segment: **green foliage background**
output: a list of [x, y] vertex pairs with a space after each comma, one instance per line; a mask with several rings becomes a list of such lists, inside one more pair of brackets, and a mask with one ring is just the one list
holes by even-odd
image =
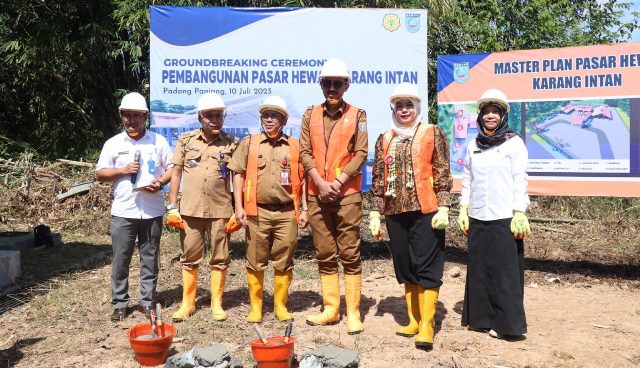
[[569, 0], [415, 0], [411, 1], [373, 0], [310, 1], [298, 0], [270, 1], [199, 1], [87, 0], [74, 2], [61, 0], [4, 0], [0, 10], [0, 158], [28, 150], [43, 158], [68, 158], [95, 157], [105, 140], [121, 128], [117, 113], [117, 101], [126, 91], [135, 90], [147, 95], [149, 75], [149, 5], [259, 7], [272, 6], [390, 8], [419, 8], [428, 10], [429, 92], [431, 121], [436, 121], [436, 60], [439, 55], [598, 44], [627, 41], [639, 22], [637, 13], [633, 13], [632, 22], [623, 23], [620, 19], [629, 12], [631, 3], [623, 1]]

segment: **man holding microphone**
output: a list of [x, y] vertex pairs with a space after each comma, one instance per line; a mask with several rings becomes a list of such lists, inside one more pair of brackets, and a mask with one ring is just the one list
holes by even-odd
[[111, 230], [113, 253], [111, 280], [113, 312], [110, 319], [115, 322], [123, 320], [126, 316], [130, 298], [128, 292], [128, 280], [129, 268], [134, 249], [137, 241], [140, 258], [140, 294], [138, 303], [145, 315], [153, 308], [159, 269], [158, 263], [159, 247], [162, 225], [164, 199], [161, 188], [170, 181], [172, 170], [170, 166], [172, 152], [165, 138], [146, 129], [145, 124], [149, 116], [149, 111], [144, 97], [134, 91], [123, 97], [119, 109], [124, 131], [107, 140], [101, 152], [96, 168], [96, 177], [98, 181], [112, 183], [114, 198], [111, 211]]

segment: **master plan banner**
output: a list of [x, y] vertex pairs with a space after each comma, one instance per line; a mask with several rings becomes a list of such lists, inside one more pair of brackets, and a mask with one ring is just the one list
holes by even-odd
[[459, 190], [467, 143], [477, 135], [477, 109], [475, 103], [486, 89], [495, 88], [502, 90], [510, 100], [509, 126], [524, 139], [529, 153], [529, 194], [639, 197], [640, 193], [640, 42], [605, 45], [446, 56], [438, 57], [438, 123], [449, 134], [451, 149], [451, 166], [455, 179], [454, 190]]
[[325, 101], [319, 83], [320, 70], [327, 59], [338, 58], [346, 62], [351, 72], [351, 83], [344, 100], [366, 110], [369, 140], [367, 167], [363, 169], [365, 189], [370, 187], [374, 145], [379, 135], [390, 128], [391, 112], [388, 100], [395, 86], [403, 81], [416, 84], [423, 95], [423, 116], [427, 117], [427, 12], [423, 10], [401, 9], [252, 8], [151, 6], [150, 71], [151, 129], [164, 135], [173, 148], [181, 133], [200, 127], [196, 112], [197, 99], [204, 93], [213, 92], [220, 94], [228, 107], [224, 130], [240, 138], [260, 131], [258, 107], [262, 100], [269, 95], [279, 95], [286, 100], [290, 114], [285, 133], [299, 138], [301, 118], [307, 107]]

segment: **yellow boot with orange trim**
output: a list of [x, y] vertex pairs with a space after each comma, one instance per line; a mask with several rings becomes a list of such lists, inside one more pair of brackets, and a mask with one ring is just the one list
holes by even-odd
[[433, 342], [435, 331], [435, 315], [439, 292], [439, 288], [425, 289], [417, 285], [418, 291], [420, 311], [420, 318], [418, 334], [415, 339], [415, 345], [417, 349], [430, 350], [433, 348]]
[[213, 319], [216, 321], [223, 321], [227, 319], [227, 313], [223, 310], [222, 305], [222, 298], [224, 290], [226, 278], [226, 270], [211, 269], [211, 307]]
[[264, 271], [255, 271], [247, 268], [247, 281], [251, 306], [250, 312], [247, 318], [247, 321], [253, 323], [258, 323], [262, 322], [263, 289], [264, 283]]
[[321, 274], [320, 276], [322, 291], [324, 309], [322, 313], [309, 316], [306, 319], [306, 323], [313, 326], [336, 324], [340, 319], [340, 286], [338, 273], [326, 275]]
[[274, 313], [279, 320], [283, 322], [293, 321], [294, 317], [287, 309], [288, 292], [292, 279], [292, 271], [282, 272], [276, 270], [274, 274]]
[[195, 268], [190, 270], [186, 269], [182, 269], [183, 287], [183, 294], [180, 308], [172, 315], [172, 320], [175, 322], [180, 322], [185, 320], [195, 312], [196, 308], [195, 303], [197, 287], [197, 277], [198, 269]]

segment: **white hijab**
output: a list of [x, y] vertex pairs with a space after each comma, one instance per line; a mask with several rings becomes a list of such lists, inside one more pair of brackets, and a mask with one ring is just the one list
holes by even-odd
[[410, 126], [403, 125], [397, 120], [395, 112], [395, 103], [391, 106], [392, 110], [392, 115], [391, 128], [396, 134], [404, 139], [409, 139], [413, 137], [417, 128], [418, 124], [422, 118], [421, 110], [421, 106], [420, 102], [416, 99], [410, 98], [405, 98], [412, 102], [416, 111], [416, 117]]

